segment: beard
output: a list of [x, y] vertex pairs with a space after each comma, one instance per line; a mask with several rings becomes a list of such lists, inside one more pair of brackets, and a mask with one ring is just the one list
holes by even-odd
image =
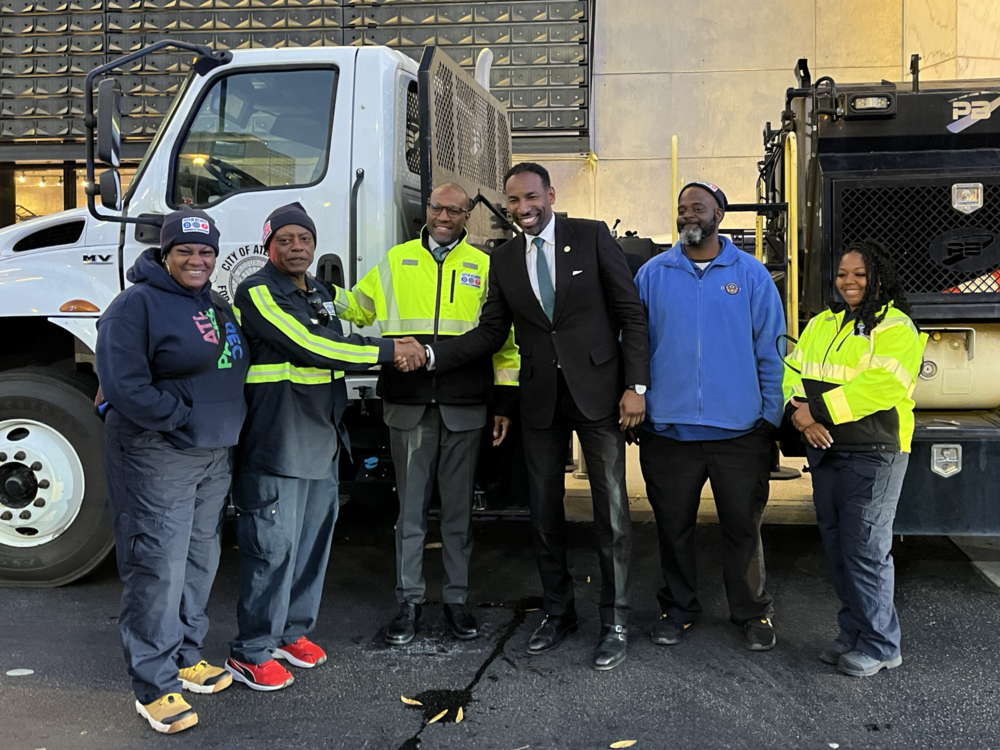
[[712, 221], [703, 223], [699, 221], [695, 226], [687, 225], [683, 228], [679, 230], [678, 237], [679, 241], [685, 246], [698, 247], [704, 239], [714, 234], [718, 227], [718, 221]]

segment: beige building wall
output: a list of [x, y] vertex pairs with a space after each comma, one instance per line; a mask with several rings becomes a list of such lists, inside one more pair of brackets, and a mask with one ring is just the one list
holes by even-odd
[[[922, 54], [922, 80], [1000, 78], [1000, 0], [651, 0], [596, 0], [591, 127], [592, 158], [538, 158], [550, 169], [557, 192], [557, 208], [575, 216], [622, 222], [618, 230], [634, 229], [644, 236], [670, 234], [670, 138], [675, 133], [679, 141], [678, 177], [686, 181], [705, 179], [719, 184], [733, 203], [753, 201], [764, 123], [779, 127], [785, 89], [796, 84], [792, 70], [798, 58], [808, 58], [813, 80], [826, 74], [843, 83], [888, 80], [908, 83], [910, 54]], [[731, 215], [728, 226], [751, 226], [750, 215]]]

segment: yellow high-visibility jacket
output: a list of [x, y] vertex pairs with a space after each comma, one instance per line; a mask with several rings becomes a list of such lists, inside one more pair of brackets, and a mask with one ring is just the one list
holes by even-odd
[[783, 394], [787, 409], [792, 398], [808, 400], [812, 417], [829, 429], [834, 442], [833, 450], [845, 451], [896, 450], [910, 452], [914, 424], [912, 395], [928, 335], [920, 333], [908, 316], [890, 305], [882, 322], [871, 332], [864, 331], [855, 317], [847, 317], [846, 311], [827, 310], [810, 321], [792, 352], [785, 357], [786, 366], [783, 379]]
[[[335, 287], [334, 307], [339, 317], [360, 326], [378, 325], [383, 337], [412, 336], [424, 344], [465, 333], [476, 326], [486, 297], [490, 257], [468, 244], [463, 236], [439, 265], [428, 248], [426, 226], [419, 238], [393, 247], [350, 291]], [[506, 343], [492, 358], [478, 361], [447, 372], [432, 372], [422, 369], [414, 373], [401, 374], [390, 368], [382, 368], [379, 384], [383, 398], [396, 403], [433, 403], [456, 404], [482, 403], [490, 400], [492, 385], [517, 386], [520, 360], [512, 329]]]

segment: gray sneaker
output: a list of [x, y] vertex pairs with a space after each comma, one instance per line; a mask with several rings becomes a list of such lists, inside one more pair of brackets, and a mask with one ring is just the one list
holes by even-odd
[[838, 640], [834, 640], [826, 647], [819, 652], [819, 659], [823, 662], [830, 665], [837, 666], [841, 656], [854, 650], [852, 646], [844, 643]]
[[853, 650], [841, 656], [838, 662], [838, 669], [843, 673], [851, 676], [860, 677], [872, 676], [884, 669], [896, 668], [902, 664], [902, 656], [899, 655], [892, 659], [884, 661], [871, 657], [857, 650]]

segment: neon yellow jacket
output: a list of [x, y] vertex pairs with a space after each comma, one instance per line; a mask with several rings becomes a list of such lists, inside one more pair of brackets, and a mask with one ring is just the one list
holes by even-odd
[[[339, 317], [360, 326], [378, 325], [383, 337], [412, 336], [428, 345], [441, 338], [460, 335], [476, 327], [486, 297], [490, 258], [487, 254], [468, 244], [463, 237], [439, 265], [428, 250], [426, 226], [419, 238], [393, 247], [350, 291], [335, 287], [334, 307]], [[381, 380], [382, 395], [388, 400], [400, 403], [482, 403], [490, 398], [491, 385], [517, 386], [520, 360], [512, 329], [506, 343], [492, 358], [492, 368], [482, 360], [442, 374], [422, 370], [402, 375], [389, 368], [383, 368]]]
[[912, 394], [928, 335], [920, 333], [909, 317], [890, 305], [884, 319], [869, 336], [862, 331], [854, 318], [845, 319], [846, 312], [825, 311], [810, 321], [792, 352], [786, 356], [783, 383], [783, 395], [787, 408], [792, 397], [809, 401], [811, 416], [829, 429], [834, 441], [834, 449], [843, 451], [888, 450], [910, 451], [914, 425]]

